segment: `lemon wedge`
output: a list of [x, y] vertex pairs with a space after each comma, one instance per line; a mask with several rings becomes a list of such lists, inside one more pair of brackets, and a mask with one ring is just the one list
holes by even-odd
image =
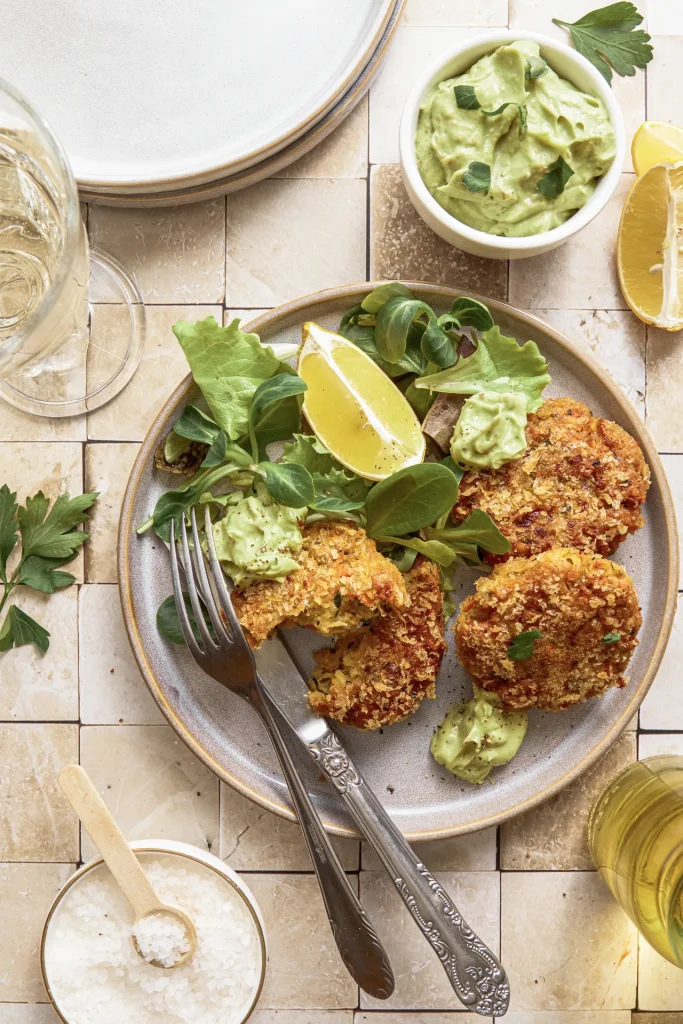
[[653, 120], [644, 122], [638, 129], [633, 138], [631, 149], [633, 163], [636, 173], [639, 177], [656, 164], [660, 163], [673, 164], [683, 160], [683, 128], [667, 122]]
[[669, 331], [681, 330], [683, 325], [683, 161], [673, 166], [657, 163], [635, 181], [626, 199], [621, 217], [617, 245], [617, 262], [620, 284], [625, 299], [632, 310], [643, 321]]
[[304, 399], [303, 411], [309, 423], [321, 441], [341, 464], [363, 478], [378, 481], [405, 467], [419, 463], [424, 459], [425, 443], [420, 424], [412, 408], [400, 391], [372, 359], [350, 341], [311, 322], [303, 324], [297, 371], [308, 386]]

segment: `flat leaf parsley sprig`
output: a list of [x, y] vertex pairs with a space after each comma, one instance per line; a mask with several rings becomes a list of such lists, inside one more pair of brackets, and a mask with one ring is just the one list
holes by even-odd
[[[65, 494], [59, 496], [50, 509], [50, 502], [41, 491], [27, 499], [23, 507], [16, 502], [16, 494], [5, 484], [0, 489], [0, 617], [6, 607], [10, 594], [21, 585], [46, 594], [51, 594], [72, 584], [76, 578], [70, 573], [62, 571], [60, 567], [73, 560], [89, 534], [77, 528], [90, 518], [86, 513], [97, 498], [97, 493], [88, 493], [71, 498]], [[48, 650], [50, 637], [49, 632], [14, 603], [0, 622], [0, 654], [16, 647], [32, 644], [43, 654]], [[8, 562], [18, 543], [21, 536], [21, 554], [14, 571], [8, 571]]]

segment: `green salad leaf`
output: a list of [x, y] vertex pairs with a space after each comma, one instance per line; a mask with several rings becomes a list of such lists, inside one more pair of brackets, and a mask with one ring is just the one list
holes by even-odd
[[264, 461], [259, 464], [264, 473], [268, 491], [271, 496], [278, 504], [297, 509], [311, 505], [315, 499], [315, 489], [312, 476], [304, 466], [296, 464], [286, 464]]
[[548, 365], [534, 342], [528, 341], [521, 347], [514, 338], [503, 336], [498, 326], [493, 326], [479, 337], [476, 350], [472, 355], [460, 359], [454, 366], [439, 373], [423, 377], [416, 381], [416, 387], [450, 394], [475, 394], [480, 391], [497, 392], [522, 392], [527, 396], [528, 412], [534, 412], [542, 403], [541, 393], [550, 380], [547, 371]]
[[241, 465], [231, 462], [214, 467], [201, 469], [177, 487], [162, 494], [158, 500], [151, 518], [136, 529], [138, 534], [144, 533], [152, 526], [159, 537], [165, 541], [169, 541], [171, 520], [177, 520], [194, 505], [199, 503], [200, 497], [218, 483], [242, 473], [252, 462], [246, 451], [244, 455], [246, 462]]
[[534, 652], [534, 646], [536, 641], [542, 638], [542, 632], [536, 629], [522, 632], [516, 635], [507, 649], [507, 657], [514, 661], [525, 661], [530, 659]]
[[454, 300], [450, 313], [445, 315], [454, 319], [459, 327], [474, 327], [481, 332], [493, 327], [494, 322], [488, 307], [478, 300], [469, 297], [461, 296]]
[[564, 190], [567, 183], [574, 173], [573, 169], [565, 162], [561, 156], [559, 156], [553, 163], [549, 165], [547, 173], [541, 177], [537, 183], [537, 190], [547, 198], [552, 199], [556, 199]]
[[[162, 602], [157, 611], [156, 620], [157, 627], [161, 635], [175, 644], [181, 645], [185, 644], [176, 606], [175, 598], [172, 594]], [[198, 643], [202, 642], [193, 608], [188, 594], [183, 591], [183, 599], [193, 633]], [[211, 635], [215, 638], [215, 631], [208, 614], [203, 607], [204, 620]]]
[[217, 423], [195, 406], [190, 404], [185, 406], [181, 415], [174, 423], [173, 432], [182, 438], [210, 445], [214, 442], [221, 429]]
[[464, 186], [471, 192], [475, 193], [484, 192], [488, 192], [491, 186], [491, 166], [479, 161], [472, 161], [463, 176], [462, 181]]
[[644, 19], [633, 3], [622, 0], [588, 13], [572, 24], [553, 17], [552, 22], [569, 30], [575, 48], [594, 65], [607, 81], [611, 83], [614, 71], [621, 76], [634, 77], [637, 68], [644, 69], [653, 58], [653, 49], [650, 44], [651, 36], [643, 30], [635, 31]]
[[295, 372], [277, 374], [260, 384], [253, 394], [248, 414], [248, 432], [254, 462], [258, 461], [260, 447], [268, 442], [289, 437], [300, 427], [301, 419], [300, 415], [301, 403], [298, 398], [307, 390], [307, 385]]
[[474, 509], [459, 525], [427, 528], [424, 532], [427, 539], [438, 540], [452, 547], [457, 553], [470, 557], [472, 547], [494, 554], [506, 554], [512, 549], [509, 541], [500, 531], [494, 522], [483, 510]]
[[303, 466], [310, 473], [315, 491], [314, 499], [306, 504], [316, 511], [337, 514], [354, 512], [364, 507], [366, 494], [373, 484], [344, 469], [315, 436], [309, 435], [295, 434], [293, 441], [284, 446], [281, 464]]
[[[375, 316], [364, 312], [360, 304], [345, 312], [340, 324], [338, 333], [354, 343], [372, 359], [390, 378], [398, 377], [408, 373], [420, 375], [426, 371], [428, 361], [421, 349], [421, 342], [425, 324], [413, 323], [408, 331], [405, 352], [397, 362], [390, 363], [380, 355], [375, 338]], [[372, 324], [358, 322], [361, 318], [373, 320]]]
[[362, 309], [368, 313], [375, 314], [391, 299], [397, 297], [414, 298], [413, 294], [407, 286], [397, 281], [392, 281], [381, 285], [376, 288], [364, 298], [361, 304]]
[[396, 537], [418, 531], [433, 523], [456, 503], [458, 496], [458, 482], [450, 469], [437, 463], [424, 463], [401, 470], [375, 485], [368, 493], [366, 504], [368, 536], [374, 537]]

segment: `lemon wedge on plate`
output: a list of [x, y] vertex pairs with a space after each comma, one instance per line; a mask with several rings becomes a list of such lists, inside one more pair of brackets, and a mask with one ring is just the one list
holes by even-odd
[[399, 389], [371, 358], [350, 341], [311, 322], [303, 324], [297, 371], [308, 386], [303, 407], [306, 418], [320, 440], [341, 464], [363, 478], [379, 481], [405, 467], [422, 462], [425, 449], [425, 441], [417, 416]]
[[637, 178], [626, 199], [621, 217], [617, 245], [617, 262], [620, 284], [625, 299], [632, 310], [643, 321], [669, 331], [680, 330], [683, 326], [683, 168], [682, 162], [675, 165], [657, 164]]
[[631, 149], [633, 163], [636, 173], [639, 177], [656, 164], [661, 163], [674, 164], [683, 160], [683, 128], [667, 122], [653, 120], [644, 122], [638, 129], [633, 138]]

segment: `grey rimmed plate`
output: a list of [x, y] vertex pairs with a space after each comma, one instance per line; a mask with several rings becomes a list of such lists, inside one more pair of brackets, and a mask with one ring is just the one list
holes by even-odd
[[[599, 757], [630, 722], [656, 674], [672, 626], [678, 577], [678, 553], [673, 505], [661, 463], [653, 443], [638, 416], [613, 381], [584, 350], [533, 316], [502, 303], [482, 297], [505, 334], [536, 341], [549, 363], [552, 380], [545, 397], [569, 395], [588, 404], [594, 413], [615, 420], [639, 441], [652, 472], [652, 483], [644, 509], [647, 525], [623, 543], [614, 557], [630, 572], [638, 591], [644, 619], [627, 686], [562, 713], [531, 712], [527, 737], [515, 760], [492, 774], [493, 783], [476, 786], [456, 780], [432, 760], [428, 748], [432, 731], [453, 700], [471, 696], [471, 686], [450, 645], [438, 680], [436, 700], [424, 702], [419, 711], [408, 720], [378, 732], [364, 733], [351, 728], [342, 730], [344, 743], [404, 833], [412, 840], [432, 839], [471, 831], [506, 820], [557, 792]], [[256, 802], [292, 819], [287, 791], [264, 729], [252, 708], [198, 670], [187, 651], [164, 640], [156, 631], [156, 608], [172, 591], [167, 551], [153, 535], [136, 536], [135, 528], [149, 516], [159, 495], [178, 479], [154, 469], [154, 453], [188, 398], [192, 383], [189, 377], [169, 398], [147, 435], [131, 473], [123, 503], [119, 537], [119, 578], [124, 619], [138, 664], [157, 703], [183, 740], [220, 778]], [[318, 293], [276, 308], [249, 324], [266, 344], [300, 341], [301, 324], [309, 319], [335, 330], [344, 311], [360, 301], [375, 285], [366, 283]], [[338, 834], [356, 834], [337, 798], [303, 754], [301, 766], [327, 828]], [[414, 292], [441, 312], [449, 308], [458, 292], [434, 285], [410, 284]], [[301, 663], [310, 663], [310, 652], [323, 642], [309, 631], [298, 629], [287, 633]], [[463, 567], [459, 572], [460, 597], [472, 591], [477, 572]]]

